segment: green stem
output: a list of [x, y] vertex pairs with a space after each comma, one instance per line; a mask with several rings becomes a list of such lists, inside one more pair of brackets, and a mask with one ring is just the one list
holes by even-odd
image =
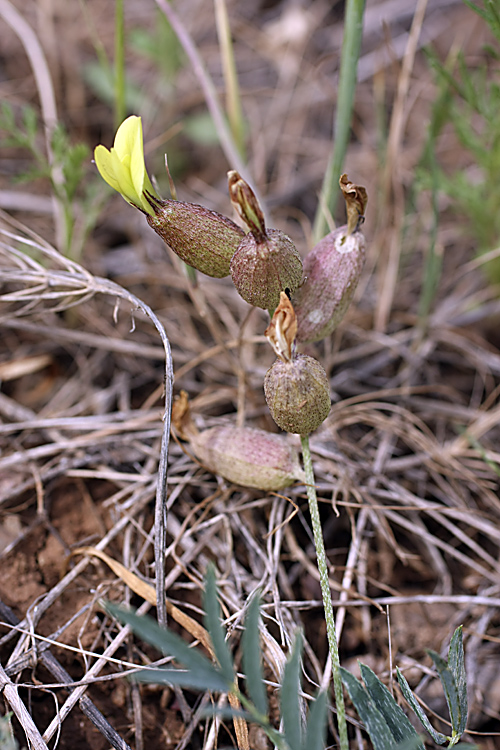
[[64, 200], [62, 202], [64, 213], [65, 235], [65, 244], [64, 255], [72, 260], [80, 260], [73, 256], [72, 249], [72, 244], [74, 225], [74, 217], [70, 201]]
[[301, 441], [309, 507], [314, 537], [317, 561], [327, 629], [327, 635], [331, 659], [336, 707], [341, 750], [349, 750], [345, 709], [340, 670], [340, 664], [335, 624], [328, 573], [328, 569], [315, 485], [315, 480], [308, 435], [301, 435]]
[[363, 16], [365, 7], [365, 0], [347, 0], [345, 14], [344, 33], [341, 56], [337, 103], [334, 126], [334, 145], [324, 177], [321, 198], [315, 218], [313, 238], [315, 244], [321, 239], [328, 230], [327, 215], [334, 213], [338, 196], [338, 181], [340, 177], [350, 135], [353, 105], [357, 76], [357, 68], [361, 45]]
[[236, 146], [241, 156], [245, 160], [245, 129], [241, 103], [241, 98], [236, 66], [234, 56], [234, 50], [229, 22], [226, 0], [215, 0], [215, 14], [226, 92], [226, 109], [232, 135]]
[[124, 4], [123, 0], [115, 0], [115, 70], [114, 83], [115, 105], [115, 127], [119, 126], [125, 118], [126, 111], [125, 96], [125, 72], [124, 49], [125, 45], [124, 38]]

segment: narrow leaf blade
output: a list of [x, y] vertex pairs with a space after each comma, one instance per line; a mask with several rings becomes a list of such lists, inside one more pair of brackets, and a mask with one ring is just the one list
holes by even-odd
[[453, 675], [458, 695], [459, 713], [459, 721], [456, 730], [458, 734], [462, 735], [466, 727], [468, 711], [467, 686], [462, 630], [462, 625], [455, 630], [451, 640], [448, 656], [448, 665]]
[[220, 707], [214, 704], [199, 712], [199, 717], [212, 717], [216, 716], [224, 720], [231, 720], [235, 718], [241, 718], [248, 722], [255, 722], [255, 720], [252, 713], [242, 710], [233, 709], [227, 706]]
[[256, 594], [250, 603], [245, 620], [245, 628], [242, 638], [242, 659], [244, 672], [249, 696], [260, 714], [267, 717], [268, 711], [268, 703], [266, 689], [263, 679], [259, 630], [260, 606], [260, 597]]
[[284, 732], [286, 741], [288, 743], [290, 750], [301, 750], [301, 721], [299, 701], [300, 683], [300, 662], [302, 650], [302, 637], [299, 631], [296, 637], [293, 645], [292, 652], [285, 665], [281, 690], [281, 697], [280, 701]]
[[429, 733], [437, 744], [443, 744], [447, 741], [447, 737], [434, 729], [428, 719], [414, 695], [406, 679], [397, 667], [397, 676], [400, 687], [404, 697], [410, 707], [417, 716], [424, 727]]
[[341, 666], [341, 672], [342, 680], [359, 715], [372, 741], [375, 750], [394, 750], [396, 746], [394, 739], [383, 715], [374, 704], [368, 692], [358, 679], [347, 670]]
[[222, 626], [220, 618], [220, 609], [217, 597], [217, 592], [214, 567], [210, 566], [207, 571], [205, 582], [204, 607], [205, 607], [205, 624], [210, 636], [215, 654], [220, 666], [221, 671], [229, 684], [233, 683], [234, 679], [234, 669], [232, 656], [225, 638], [225, 632]]
[[161, 684], [180, 685], [178, 686], [204, 691], [223, 692], [227, 692], [228, 687], [226, 679], [219, 671], [212, 667], [210, 672], [205, 672], [197, 670], [187, 671], [179, 669], [146, 668], [133, 675], [133, 679], [138, 682]]
[[[394, 746], [393, 750], [420, 750], [421, 747], [423, 747], [422, 740], [418, 734], [412, 739], [406, 739], [402, 742], [401, 742]], [[467, 748], [467, 750], [474, 750], [471, 748]]]
[[304, 741], [302, 745], [302, 750], [324, 750], [326, 737], [327, 709], [327, 693], [324, 691], [319, 693], [310, 708]]
[[[369, 694], [374, 704], [383, 715], [394, 739], [399, 743], [408, 740], [418, 739], [418, 735], [408, 719], [387, 688], [369, 667], [360, 663], [361, 674]], [[420, 750], [425, 750], [423, 743], [415, 744]]]
[[[181, 637], [167, 629], [162, 628], [150, 617], [137, 615], [134, 611], [126, 610], [108, 602], [105, 607], [115, 618], [124, 624], [128, 624], [135, 633], [146, 642], [155, 647], [162, 652], [172, 656], [190, 671], [209, 681], [220, 679], [220, 673], [208, 658], [199, 651], [190, 647]], [[225, 680], [223, 690], [226, 691], [231, 683]]]
[[429, 649], [427, 651], [432, 658], [442, 684], [449, 710], [451, 723], [454, 733], [457, 733], [461, 714], [457, 688], [454, 676], [446, 661], [440, 655]]

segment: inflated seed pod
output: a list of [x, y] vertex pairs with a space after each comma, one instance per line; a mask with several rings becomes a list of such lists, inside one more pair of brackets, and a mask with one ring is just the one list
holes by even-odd
[[306, 343], [318, 341], [331, 334], [341, 321], [351, 302], [365, 262], [365, 239], [359, 228], [364, 220], [364, 213], [367, 201], [367, 195], [364, 187], [350, 183], [346, 174], [340, 177], [339, 184], [346, 202], [347, 224], [324, 237], [307, 255], [304, 261], [304, 272], [303, 281], [293, 298], [294, 307], [297, 318], [297, 341]]
[[198, 459], [213, 472], [236, 484], [268, 491], [277, 491], [291, 485], [297, 480], [304, 481], [304, 474], [299, 462], [298, 454], [293, 447], [289, 445], [283, 436], [267, 432], [261, 429], [223, 425], [211, 428], [190, 436], [190, 445]]
[[353, 298], [365, 261], [365, 238], [359, 230], [348, 236], [347, 226], [343, 226], [323, 238], [307, 255], [304, 260], [304, 281], [293, 297], [294, 308], [297, 316], [297, 340], [304, 343], [319, 341], [332, 333], [343, 318]]
[[184, 390], [174, 401], [172, 409], [172, 431], [180, 438], [188, 441], [197, 458], [211, 471], [234, 483], [267, 491], [277, 491], [286, 487], [298, 480], [303, 481], [305, 477], [300, 465], [297, 452], [284, 437], [255, 428], [221, 425], [199, 432], [191, 417], [188, 396]]
[[154, 211], [152, 215], [146, 214], [147, 222], [164, 241], [184, 262], [208, 276], [220, 278], [230, 274], [230, 261], [245, 235], [244, 231], [231, 220], [223, 215], [199, 205], [173, 200], [161, 200], [147, 192], [146, 197]]
[[315, 358], [302, 354], [297, 354], [289, 362], [278, 358], [266, 374], [264, 382], [264, 388], [267, 405], [274, 420], [279, 427], [287, 432], [305, 435], [310, 433], [319, 427], [329, 414], [331, 406], [328, 378], [321, 364]]
[[327, 418], [331, 406], [328, 377], [318, 361], [308, 355], [297, 354], [295, 346], [297, 323], [294, 309], [286, 294], [282, 293], [278, 307], [265, 334], [278, 357], [266, 374], [264, 382], [264, 388], [267, 405], [274, 420], [280, 428], [288, 432], [306, 435], [315, 430]]
[[292, 241], [281, 231], [274, 229], [268, 229], [265, 235], [261, 237], [255, 235], [251, 232], [242, 239], [231, 261], [230, 266], [231, 277], [236, 288], [242, 298], [251, 305], [268, 310], [274, 310], [278, 305], [281, 291], [287, 291], [290, 295], [297, 289], [302, 278], [302, 260]]
[[232, 280], [241, 297], [251, 305], [273, 311], [279, 303], [280, 293], [285, 290], [290, 296], [296, 290], [302, 280], [302, 260], [292, 241], [280, 230], [266, 228], [263, 212], [257, 199], [251, 188], [236, 171], [230, 171], [228, 175], [229, 194], [234, 207], [248, 227], [250, 231], [241, 241], [231, 261], [230, 268]]

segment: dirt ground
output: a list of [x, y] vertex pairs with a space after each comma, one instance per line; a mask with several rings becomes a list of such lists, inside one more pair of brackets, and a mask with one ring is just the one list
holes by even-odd
[[[160, 658], [103, 611], [101, 600], [118, 601], [154, 615], [155, 607], [124, 581], [118, 562], [140, 582], [155, 586], [155, 504], [164, 419], [165, 348], [158, 327], [168, 336], [175, 375], [174, 394], [187, 390], [198, 429], [232, 422], [277, 431], [265, 404], [262, 382], [274, 356], [264, 336], [268, 314], [247, 306], [229, 280], [200, 276], [192, 287], [180, 262], [122, 198], [105, 190], [91, 158], [96, 144], [112, 145], [115, 128], [106, 59], [113, 61], [115, 5], [109, 1], [0, 1], [0, 96], [21, 124], [25, 105], [33, 107], [40, 121], [34, 139], [42, 161], [47, 149], [42, 121], [53, 104], [71, 142], [87, 143], [82, 180], [70, 203], [75, 221], [70, 259], [62, 255], [61, 213], [50, 197], [50, 181], [27, 147], [0, 131], [0, 682], [16, 687], [19, 701], [50, 748], [217, 749], [236, 745], [232, 724], [204, 717], [205, 698], [194, 692], [132, 683], [122, 675], [128, 666]], [[470, 707], [467, 740], [486, 750], [500, 747], [500, 507], [499, 498], [500, 376], [499, 295], [477, 256], [478, 246], [446, 197], [440, 196], [434, 246], [443, 266], [427, 316], [420, 313], [424, 270], [433, 236], [433, 208], [429, 191], [414, 189], [437, 85], [423, 47], [430, 44], [442, 61], [459, 48], [470, 66], [481, 64], [491, 39], [482, 20], [457, 0], [368, 0], [351, 138], [344, 170], [369, 193], [366, 221], [367, 259], [354, 301], [344, 321], [329, 339], [302, 349], [320, 360], [330, 379], [333, 409], [311, 440], [343, 665], [358, 674], [358, 660], [368, 664], [387, 685], [398, 665], [445, 733], [447, 708], [426, 647], [446, 655], [453, 629], [463, 623]], [[257, 587], [263, 591], [263, 660], [272, 700], [295, 631], [304, 628], [304, 692], [312, 695], [323, 678], [327, 654], [326, 632], [305, 490], [300, 482], [279, 494], [243, 488], [212, 474], [195, 458], [187, 443], [170, 441], [167, 484], [166, 591], [169, 602], [201, 622], [203, 577], [210, 561], [215, 564], [230, 644], [238, 661], [244, 606]], [[262, 0], [251, 4], [227, 0], [244, 115], [247, 168], [275, 226], [289, 234], [303, 257], [311, 247], [312, 225], [331, 144], [343, 26], [343, 3]], [[127, 112], [142, 115], [148, 171], [157, 176], [160, 193], [169, 195], [163, 160], [166, 151], [179, 198], [233, 216], [227, 193], [228, 162], [210, 120], [200, 81], [153, 2], [125, 3]], [[197, 48], [223, 103], [224, 84], [213, 4], [207, 0], [171, 3]], [[448, 128], [436, 144], [438, 163], [475, 172], [476, 166]], [[371, 748], [350, 707], [352, 748]], [[14, 731], [22, 748], [37, 735], [14, 716]], [[252, 727], [249, 746], [261, 750], [272, 745]], [[170, 625], [189, 641], [193, 637], [174, 619]], [[338, 746], [331, 717], [327, 747]], [[14, 708], [3, 690], [2, 714]], [[39, 54], [49, 64], [45, 80]]]

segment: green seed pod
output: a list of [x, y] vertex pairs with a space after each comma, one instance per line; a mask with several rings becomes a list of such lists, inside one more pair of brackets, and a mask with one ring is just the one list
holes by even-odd
[[292, 295], [299, 285], [302, 277], [302, 260], [292, 241], [281, 231], [274, 229], [268, 229], [264, 235], [256, 235], [251, 232], [242, 239], [230, 263], [231, 276], [234, 284], [241, 297], [251, 305], [268, 310], [274, 310], [279, 303], [281, 291], [287, 291]]
[[154, 215], [146, 215], [147, 222], [164, 241], [184, 262], [208, 276], [220, 278], [229, 275], [231, 259], [245, 235], [244, 231], [228, 218], [216, 212], [199, 205], [173, 200], [160, 200], [148, 193], [146, 197], [154, 210]]
[[267, 404], [274, 420], [280, 428], [288, 432], [306, 435], [317, 429], [329, 414], [331, 406], [328, 378], [323, 368], [318, 361], [308, 355], [300, 354], [294, 355], [289, 359], [278, 358], [266, 374], [264, 382], [264, 388]]
[[268, 491], [277, 491], [291, 485], [297, 480], [304, 481], [304, 474], [301, 468], [297, 452], [282, 436], [254, 428], [223, 425], [190, 435], [190, 443], [194, 452], [201, 462], [213, 472], [236, 484]]
[[365, 262], [365, 238], [359, 230], [349, 235], [347, 226], [343, 226], [323, 238], [307, 255], [304, 261], [304, 281], [295, 294], [293, 301], [298, 323], [297, 342], [315, 342], [331, 334], [341, 321], [351, 302]]

